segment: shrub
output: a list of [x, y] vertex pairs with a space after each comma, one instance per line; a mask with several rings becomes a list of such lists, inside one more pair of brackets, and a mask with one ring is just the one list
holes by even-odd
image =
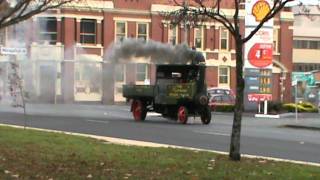
[[234, 107], [236, 106], [233, 105], [218, 105], [214, 107], [214, 111], [221, 112], [233, 112], [234, 111]]
[[312, 104], [308, 102], [300, 102], [302, 103], [294, 104], [296, 103], [291, 103], [285, 104], [284, 103], [283, 108], [290, 112], [295, 112], [297, 106], [298, 113], [299, 112], [318, 112], [318, 111], [317, 107]]
[[268, 112], [274, 112], [278, 113], [282, 111], [283, 111], [283, 104], [281, 102], [277, 101], [268, 101]]

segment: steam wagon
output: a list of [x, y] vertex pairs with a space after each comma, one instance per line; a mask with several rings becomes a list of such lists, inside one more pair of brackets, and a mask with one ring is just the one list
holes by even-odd
[[123, 85], [123, 96], [131, 100], [131, 111], [136, 122], [145, 120], [147, 112], [155, 112], [160, 113], [164, 117], [178, 121], [183, 124], [187, 124], [188, 117], [200, 116], [203, 124], [209, 124], [211, 120], [211, 111], [208, 105], [209, 98], [205, 81], [205, 65], [200, 64], [182, 65], [174, 64], [176, 65], [156, 65], [156, 80], [155, 85]]

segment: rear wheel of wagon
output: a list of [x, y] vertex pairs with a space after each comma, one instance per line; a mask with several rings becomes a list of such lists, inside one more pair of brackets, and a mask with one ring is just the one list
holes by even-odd
[[145, 104], [140, 100], [134, 100], [132, 103], [132, 113], [135, 121], [144, 121], [146, 117], [147, 112]]
[[186, 124], [188, 119], [188, 111], [186, 107], [184, 106], [180, 106], [178, 109], [177, 118], [178, 116], [178, 121], [183, 124]]
[[202, 113], [201, 111], [201, 119], [202, 123], [207, 125], [208, 124], [211, 122], [211, 109], [207, 106], [203, 111]]

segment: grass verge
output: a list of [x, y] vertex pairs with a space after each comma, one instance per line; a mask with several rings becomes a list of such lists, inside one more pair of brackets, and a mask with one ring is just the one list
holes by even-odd
[[104, 142], [89, 138], [67, 135], [59, 133], [51, 133], [32, 130], [25, 130], [0, 126], [0, 179], [111, 179], [259, 179], [320, 179], [320, 167], [301, 165], [257, 159], [250, 159], [242, 158], [241, 162], [230, 162], [226, 156], [212, 153], [168, 148], [151, 148], [110, 144]]

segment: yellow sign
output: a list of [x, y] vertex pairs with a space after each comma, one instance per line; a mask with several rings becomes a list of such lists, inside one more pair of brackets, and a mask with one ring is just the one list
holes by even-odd
[[268, 14], [270, 10], [270, 6], [267, 1], [263, 0], [259, 0], [261, 1], [258, 1], [254, 4], [252, 8], [252, 12], [253, 16], [255, 16], [257, 22], [263, 21], [261, 20]]
[[168, 88], [168, 96], [177, 98], [180, 97], [190, 97], [192, 92], [191, 87], [191, 86], [187, 84], [181, 85], [182, 84], [178, 85], [169, 85]]

